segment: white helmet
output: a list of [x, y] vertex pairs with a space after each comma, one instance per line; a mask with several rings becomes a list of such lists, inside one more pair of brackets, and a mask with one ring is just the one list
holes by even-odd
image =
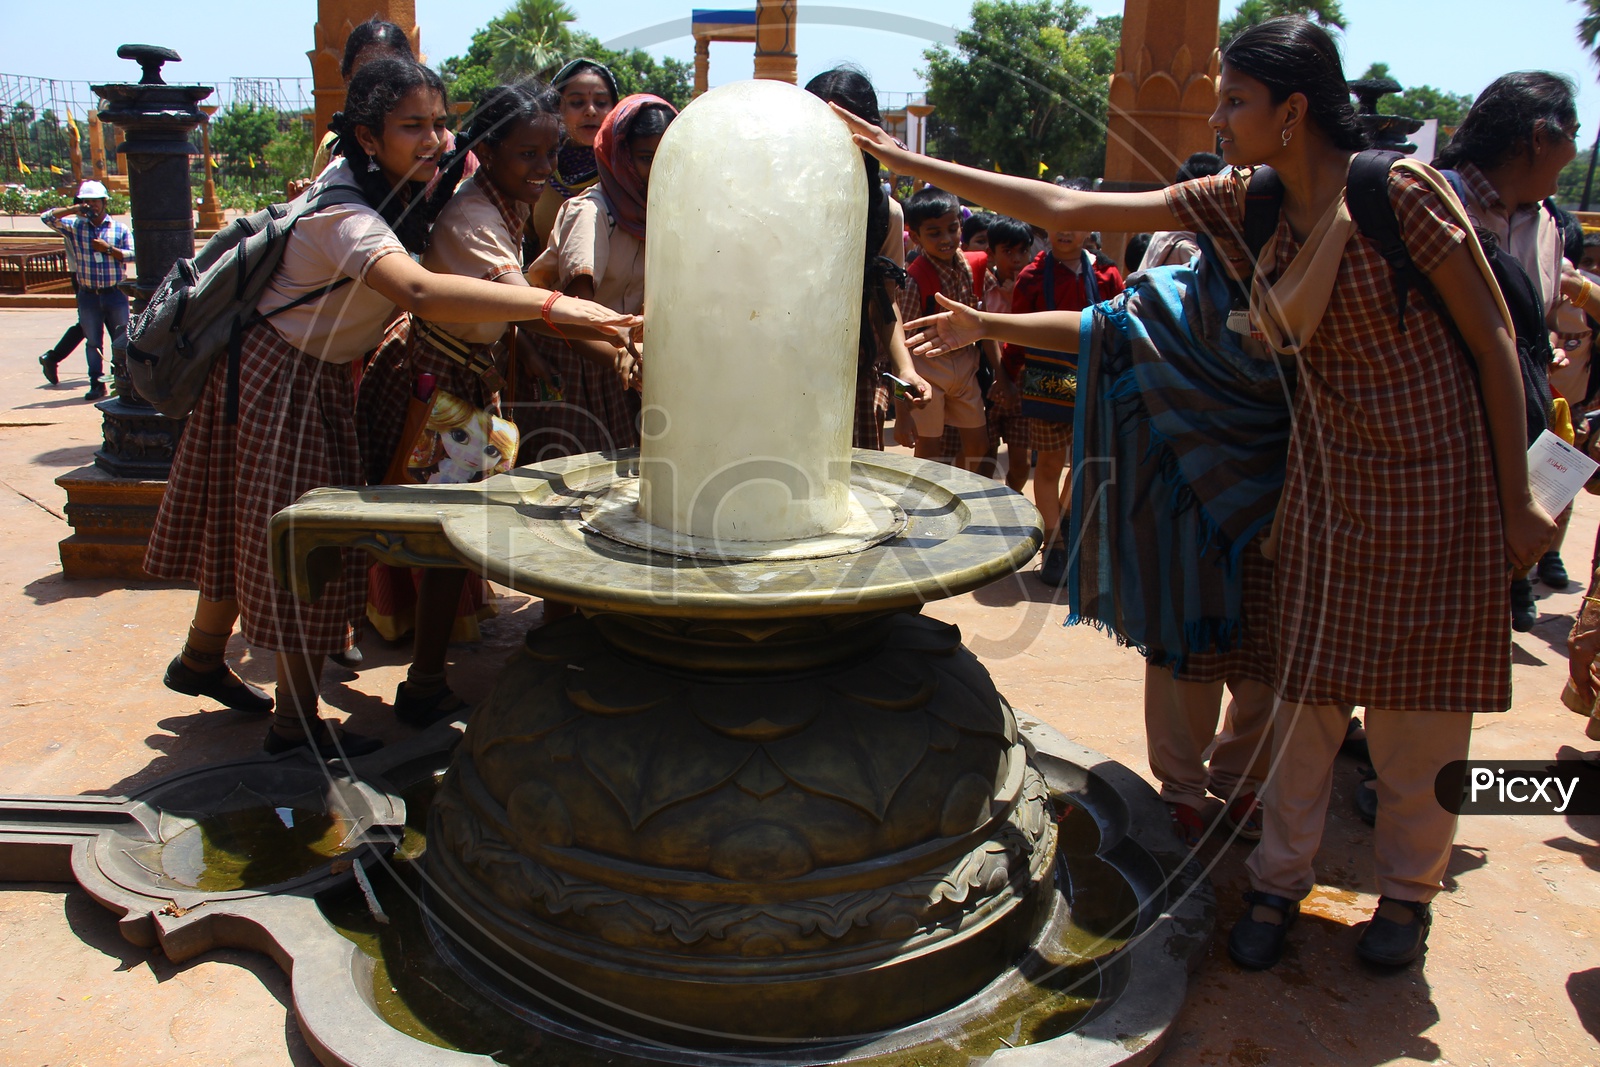
[[108, 199], [109, 194], [104, 184], [94, 180], [86, 180], [81, 183], [76, 195], [80, 199]]

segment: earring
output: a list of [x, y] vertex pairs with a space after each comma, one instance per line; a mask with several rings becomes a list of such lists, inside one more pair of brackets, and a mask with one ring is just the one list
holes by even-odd
[[[369, 173], [373, 173], [379, 171], [380, 167], [376, 160], [370, 157], [366, 168]], [[1287, 140], [1285, 140], [1285, 144], [1287, 144]]]
[[1281, 135], [1282, 146], [1287, 147], [1289, 144], [1292, 136], [1292, 132], [1286, 128]]

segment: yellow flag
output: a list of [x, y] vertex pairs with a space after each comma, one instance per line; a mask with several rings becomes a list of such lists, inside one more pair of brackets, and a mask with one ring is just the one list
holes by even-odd
[[60, 167], [54, 165], [50, 165], [49, 168], [50, 172], [54, 174], [59, 175], [64, 174]]
[[252, 154], [248, 158], [248, 164], [250, 169], [255, 169], [256, 165], [256, 162]]
[[994, 171], [997, 173], [1003, 173], [1000, 166], [997, 161], [993, 166]]
[[81, 140], [81, 136], [70, 108], [67, 112], [67, 124], [74, 140], [75, 141]]
[[1050, 169], [1049, 165], [1042, 161], [1040, 161], [1038, 168], [1038, 173], [1041, 178]]
[[28, 175], [32, 173], [31, 170], [23, 161], [19, 151], [17, 158], [18, 167], [21, 174]]

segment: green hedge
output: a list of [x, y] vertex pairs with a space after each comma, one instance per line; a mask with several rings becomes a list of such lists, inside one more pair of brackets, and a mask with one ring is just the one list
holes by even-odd
[[[37, 215], [50, 208], [70, 206], [73, 202], [73, 197], [50, 190], [31, 190], [10, 186], [0, 187], [0, 214], [11, 215]], [[126, 195], [114, 192], [110, 196], [108, 206], [110, 213], [115, 215], [126, 214], [129, 209], [129, 202]]]

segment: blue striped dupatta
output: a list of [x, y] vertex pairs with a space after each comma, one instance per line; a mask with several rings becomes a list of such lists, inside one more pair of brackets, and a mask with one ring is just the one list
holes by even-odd
[[1139, 650], [1154, 664], [1179, 669], [1191, 652], [1228, 652], [1241, 638], [1241, 552], [1271, 522], [1282, 486], [1291, 424], [1292, 368], [1246, 354], [1243, 339], [1225, 325], [1235, 291], [1218, 266], [1210, 242], [1202, 235], [1203, 254], [1187, 265], [1156, 268], [1132, 276], [1124, 293], [1083, 313], [1069, 516], [1068, 624], [1089, 622]]

